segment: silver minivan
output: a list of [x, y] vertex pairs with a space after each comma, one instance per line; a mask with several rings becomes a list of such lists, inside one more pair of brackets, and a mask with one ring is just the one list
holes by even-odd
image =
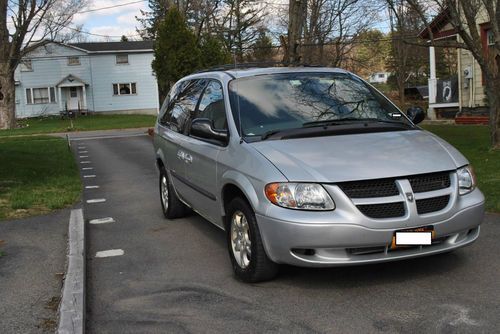
[[478, 238], [484, 211], [484, 196], [477, 187], [473, 170], [466, 158], [447, 142], [417, 126], [425, 117], [422, 109], [410, 108], [405, 115], [375, 88], [353, 74], [338, 68], [251, 68], [202, 72], [184, 78], [173, 86], [160, 111], [155, 130], [154, 143], [158, 168], [161, 205], [167, 219], [183, 217], [189, 210], [193, 210], [226, 232], [230, 258], [236, 276], [246, 282], [255, 282], [274, 278], [279, 264], [318, 267], [373, 263], [405, 259], [446, 252], [471, 244]]

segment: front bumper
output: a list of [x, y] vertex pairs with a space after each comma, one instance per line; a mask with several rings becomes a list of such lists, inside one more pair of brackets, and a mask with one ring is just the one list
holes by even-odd
[[[374, 228], [352, 223], [334, 218], [332, 223], [308, 221], [295, 222], [258, 214], [256, 216], [258, 224], [267, 254], [274, 262], [301, 266], [318, 267], [373, 263], [391, 261], [442, 253], [465, 246], [475, 241], [479, 235], [480, 225], [484, 216], [484, 198], [477, 189], [474, 199], [480, 199], [480, 202], [456, 211], [445, 219], [437, 219], [433, 221], [426, 220], [422, 222], [421, 226], [433, 225], [435, 233], [433, 245], [404, 248], [390, 250], [390, 245], [395, 231], [410, 228], [403, 221], [399, 227], [396, 221], [392, 221], [389, 228], [380, 228], [379, 224]], [[336, 215], [334, 210], [331, 215]]]

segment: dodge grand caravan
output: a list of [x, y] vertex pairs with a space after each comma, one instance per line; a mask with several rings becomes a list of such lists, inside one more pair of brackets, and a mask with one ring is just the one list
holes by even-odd
[[173, 86], [161, 109], [155, 129], [154, 141], [159, 177], [160, 198], [164, 214], [169, 219], [183, 217], [190, 208], [226, 232], [229, 256], [236, 276], [249, 283], [273, 278], [280, 263], [302, 266], [331, 266], [372, 263], [412, 258], [446, 252], [471, 244], [478, 238], [484, 211], [484, 196], [477, 187], [473, 170], [466, 158], [448, 143], [415, 125], [425, 118], [422, 109], [410, 108], [405, 115], [377, 90], [358, 77], [343, 70], [327, 68], [255, 68], [203, 72], [183, 78]]

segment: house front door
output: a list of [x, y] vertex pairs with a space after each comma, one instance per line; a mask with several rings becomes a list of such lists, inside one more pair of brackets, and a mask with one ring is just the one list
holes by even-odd
[[69, 88], [68, 105], [68, 110], [79, 110], [81, 106], [80, 101], [80, 91], [79, 87], [71, 87]]

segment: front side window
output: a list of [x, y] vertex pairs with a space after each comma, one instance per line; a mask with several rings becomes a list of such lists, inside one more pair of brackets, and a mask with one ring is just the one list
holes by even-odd
[[355, 123], [362, 127], [365, 122], [386, 122], [399, 123], [410, 126], [410, 122], [402, 115], [398, 109], [379, 93], [361, 80], [349, 74], [337, 73], [289, 73], [285, 74], [276, 74], [236, 79], [231, 81], [229, 86], [231, 107], [234, 118], [244, 137], [260, 137], [270, 132], [338, 124]]
[[192, 118], [206, 118], [211, 120], [213, 125], [214, 129], [221, 130], [227, 129], [227, 122], [224, 103], [224, 98], [223, 94], [222, 85], [217, 81], [210, 81], [206, 88], [200, 101], [199, 106], [195, 114]]
[[133, 95], [137, 94], [137, 92], [136, 83], [116, 83], [118, 84], [113, 84], [113, 95], [121, 96], [122, 95]]
[[165, 124], [173, 131], [181, 133], [185, 133], [187, 129], [187, 123], [191, 116], [194, 112], [201, 94], [206, 85], [206, 80], [202, 79], [192, 80], [182, 83], [182, 88], [173, 102], [169, 106], [166, 112], [164, 119]]
[[127, 64], [129, 63], [128, 56], [127, 54], [118, 54], [120, 55], [116, 55], [116, 64]]
[[43, 88], [27, 88], [26, 91], [26, 96], [27, 104], [45, 104], [58, 102], [56, 101], [55, 88], [53, 87], [45, 87]]
[[495, 45], [495, 37], [493, 32], [494, 31], [490, 29], [490, 30], [487, 31], [487, 45], [490, 46]]

